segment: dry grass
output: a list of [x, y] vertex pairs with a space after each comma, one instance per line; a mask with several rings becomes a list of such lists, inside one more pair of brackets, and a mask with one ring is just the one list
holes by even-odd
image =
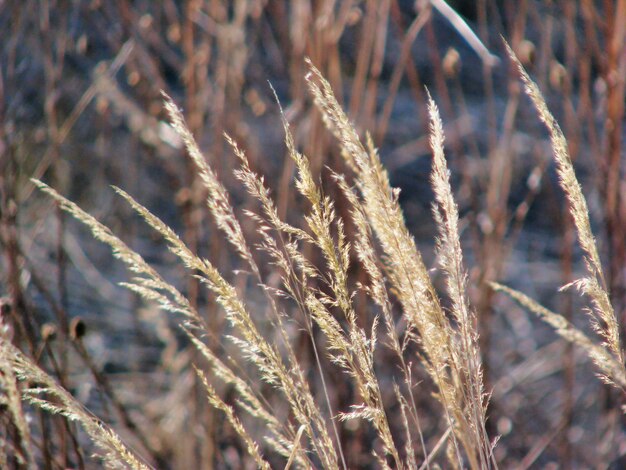
[[[212, 334], [188, 300], [106, 227], [42, 182], [34, 183], [60, 203], [62, 208], [90, 228], [94, 236], [108, 245], [135, 276], [126, 286], [150, 302], [156, 302], [166, 311], [183, 315], [182, 326], [201, 352], [209, 358], [215, 375], [238, 385], [237, 390], [250, 415], [265, 422], [272, 435], [265, 444], [295, 465], [335, 468], [346, 465], [339, 446], [330, 438], [329, 427], [335, 427], [334, 421], [363, 420], [372, 424], [382, 448], [374, 451], [380, 466], [400, 468], [415, 466], [414, 442], [417, 433], [404, 418], [405, 450], [401, 453], [391, 430], [380, 384], [374, 367], [379, 318], [374, 317], [368, 330], [360, 327], [353, 301], [357, 291], [349, 286], [348, 275], [352, 246], [345, 233], [343, 220], [336, 214], [333, 202], [314, 181], [307, 158], [297, 150], [285, 119], [286, 147], [297, 168], [296, 187], [311, 207], [304, 217], [307, 230], [299, 229], [280, 219], [262, 179], [251, 170], [245, 156], [232, 139], [228, 138], [242, 165], [236, 174], [263, 209], [258, 213], [249, 212], [262, 236], [261, 250], [268, 254], [280, 271], [283, 285], [277, 290], [264, 289], [275, 311], [274, 324], [284, 342], [283, 353], [263, 335], [233, 285], [207, 260], [196, 256], [166, 224], [121, 189], [116, 190], [154, 230], [164, 238], [170, 250], [215, 296], [235, 332], [229, 337], [243, 357], [256, 367], [259, 379], [282, 392], [295, 422], [280, 424], [270, 418], [272, 414], [253, 394], [254, 383], [236, 382], [236, 374], [215, 357], [200, 338]], [[415, 341], [422, 352], [423, 363], [437, 389], [436, 394], [451, 430], [448, 455], [455, 467], [496, 468], [485, 425], [486, 405], [474, 318], [466, 297], [466, 281], [458, 232], [458, 212], [452, 196], [443, 149], [442, 126], [436, 106], [430, 99], [434, 161], [432, 181], [437, 197], [435, 216], [441, 230], [439, 250], [453, 304], [450, 320], [443, 309], [411, 235], [406, 228], [399, 205], [370, 140], [366, 151], [318, 70], [310, 64], [312, 78], [308, 81], [317, 103], [355, 170], [356, 195], [340, 175], [334, 175], [349, 200], [358, 235], [354, 244], [358, 258], [372, 278], [371, 283], [361, 286], [383, 310], [390, 347], [404, 365], [404, 379], [409, 394], [413, 387], [405, 353], [408, 343]], [[293, 352], [277, 303], [278, 297], [293, 299], [304, 319], [313, 341], [314, 323], [325, 337], [323, 351], [332, 363], [347, 374], [356, 390], [357, 401], [345, 411], [325, 413], [313, 396], [305, 372]], [[219, 228], [262, 285], [264, 281], [225, 191], [200, 152], [176, 105], [166, 96], [166, 105], [174, 128], [182, 138], [199, 171], [208, 194], [207, 204]], [[22, 380], [45, 381], [45, 390], [61, 400], [63, 407], [35, 399], [30, 388], [21, 392], [34, 404], [80, 422], [100, 447], [106, 449], [105, 464], [124, 462], [134, 467], [141, 465], [109, 429], [95, 427], [93, 422], [63, 390], [11, 348], [12, 355], [6, 358]], [[258, 466], [269, 468], [259, 448], [231, 407], [224, 403], [203, 372], [197, 372], [212, 405], [223, 411]], [[399, 297], [408, 326], [399, 341], [381, 268], [385, 271]], [[318, 268], [303, 254], [306, 244], [318, 248], [326, 265]], [[396, 389], [397, 405], [406, 410], [411, 399]], [[381, 243], [385, 261], [377, 257], [372, 232]], [[322, 379], [325, 375], [318, 357], [318, 371]], [[418, 412], [414, 405], [409, 413], [417, 420]], [[301, 437], [303, 429], [308, 444], [300, 444]]]
[[[117, 55], [93, 71], [92, 83], [66, 115], [54, 97], [62, 87], [67, 28], [54, 35], [55, 12], [45, 1], [37, 24], [40, 31], [46, 142], [44, 156], [27, 170], [20, 168], [22, 149], [11, 136], [12, 125], [0, 126], [0, 150], [7, 141], [9, 159], [0, 163], [0, 238], [9, 300], [0, 299], [0, 468], [211, 468], [317, 468], [460, 469], [525, 468], [559, 458], [564, 468], [604, 465], [621, 456], [619, 425], [626, 379], [619, 313], [624, 303], [620, 260], [624, 260], [621, 192], [614, 178], [621, 142], [614, 129], [624, 113], [623, 107], [608, 105], [604, 140], [589, 130], [607, 184], [600, 196], [606, 230], [595, 240], [590, 209], [573, 167], [579, 147], [577, 119], [592, 120], [597, 111], [584, 91], [592, 86], [584, 71], [597, 59], [599, 7], [581, 1], [580, 16], [590, 48], [576, 55], [568, 35], [565, 67], [554, 62], [550, 33], [535, 46], [524, 38], [527, 20], [541, 16], [537, 2], [506, 2], [508, 51], [512, 65], [501, 126], [496, 109], [497, 46], [489, 44], [487, 2], [477, 2], [477, 32], [445, 1], [418, 2], [410, 26], [399, 2], [295, 2], [169, 2], [143, 15], [126, 1], [108, 8], [128, 31], [103, 36]], [[507, 261], [541, 185], [549, 164], [540, 155], [530, 172], [524, 197], [512, 209], [510, 201], [518, 170], [514, 164], [517, 119], [523, 96], [517, 75], [549, 135], [557, 177], [563, 195], [562, 291], [577, 289], [589, 302], [587, 327], [578, 320], [571, 301], [558, 314], [505, 283]], [[157, 373], [146, 378], [134, 372], [122, 380], [103, 370], [97, 343], [86, 343], [83, 320], [72, 318], [67, 279], [72, 229], [67, 215], [84, 225], [131, 274], [120, 284], [130, 290], [139, 321], [151, 323], [165, 347], [153, 359]], [[174, 223], [144, 190], [138, 166], [117, 162], [126, 182], [112, 191], [122, 204], [121, 222], [104, 225], [101, 213], [66, 198], [74, 187], [63, 179], [62, 154], [73, 130], [94, 99], [103, 115], [112, 110], [132, 132], [133, 142], [157, 153], [159, 170], [174, 179], [183, 224]], [[409, 153], [429, 151], [432, 161], [429, 181], [436, 238], [417, 243], [378, 150], [395, 131], [391, 115], [402, 85], [412, 93], [423, 115], [424, 133], [409, 145]], [[288, 105], [283, 111], [276, 92], [286, 160], [280, 177], [274, 179], [260, 144], [246, 124], [246, 112], [260, 119], [272, 105], [247, 74], [259, 49], [268, 53], [267, 61], [289, 76]], [[566, 341], [589, 356], [603, 382], [612, 386], [593, 429], [602, 445], [586, 460], [572, 438], [581, 427], [574, 414], [588, 410], [581, 395], [593, 393], [575, 386], [578, 356], [542, 331], [497, 293], [503, 293], [547, 323]], [[56, 291], [29, 262], [31, 241], [17, 230], [24, 225], [17, 209], [36, 187], [32, 201], [52, 200], [58, 229], [54, 235]], [[463, 129], [470, 114], [459, 71], [466, 56], [451, 48], [440, 58], [435, 19], [450, 26], [480, 65], [488, 129], [484, 144]], [[608, 81], [622, 66], [625, 1], [619, 0], [603, 40], [612, 47], [600, 73], [607, 81], [606, 98], [623, 103], [624, 86]], [[433, 85], [424, 88], [411, 48], [419, 34], [426, 37]], [[506, 332], [495, 328], [507, 322], [523, 331], [531, 352], [496, 350]], [[144, 223], [175, 272], [141, 248], [131, 213]], [[43, 325], [23, 284], [32, 282], [55, 316]], [[547, 82], [562, 97], [563, 131], [546, 104]], [[541, 379], [557, 382], [558, 404], [543, 404]], [[551, 429], [536, 429], [519, 415], [544, 411]], [[576, 257], [567, 240], [577, 234], [585, 273], [575, 281]], [[386, 66], [388, 43], [394, 34], [401, 51], [393, 64]], [[23, 14], [14, 25], [14, 38], [26, 37], [30, 16]], [[582, 94], [575, 110], [572, 88], [575, 57]], [[156, 400], [145, 404], [132, 388], [142, 381]], [[342, 40], [359, 36], [348, 66]], [[183, 149], [187, 155], [181, 177], [171, 149]], [[91, 267], [86, 269], [105, 293], [116, 292]], [[114, 78], [122, 67], [136, 100]], [[182, 95], [167, 84], [170, 73], [180, 76]], [[578, 15], [566, 7], [564, 25], [573, 28]], [[6, 72], [10, 87], [18, 73], [14, 63]], [[432, 243], [437, 264], [430, 269], [428, 246]], [[539, 356], [556, 348], [563, 350], [558, 358]], [[8, 63], [19, 46], [7, 45]], [[6, 95], [0, 78], [0, 102]]]
[[[458, 210], [452, 195], [443, 147], [444, 139], [438, 108], [429, 96], [433, 158], [432, 183], [436, 198], [434, 216], [440, 231], [438, 250], [441, 265], [447, 276], [448, 294], [452, 302], [450, 318], [445, 314], [412, 236], [406, 228], [398, 202], [370, 140], [365, 149], [336, 100], [329, 84], [311, 64], [310, 89], [330, 128], [339, 139], [344, 157], [355, 171], [355, 185], [360, 194], [353, 194], [342, 175], [334, 175], [352, 205], [353, 222], [358, 228], [356, 251], [373, 283], [362, 286], [383, 309], [390, 346], [405, 364], [404, 351], [411, 340], [417, 342], [422, 352], [423, 364], [435, 385], [448, 425], [453, 431], [449, 445], [451, 464], [476, 468], [497, 468], [486, 429], [486, 397], [483, 385], [475, 317], [468, 302], [458, 225]], [[286, 146], [297, 167], [296, 188], [310, 203], [310, 211], [304, 218], [308, 231], [294, 227], [280, 219], [261, 178], [252, 172], [242, 151], [228, 138], [242, 164], [238, 176], [262, 206], [262, 214], [251, 213], [264, 240], [261, 248], [271, 256], [282, 273], [282, 293], [265, 290], [276, 309], [276, 294], [294, 299], [307, 321], [309, 334], [313, 335], [312, 321], [326, 337], [325, 351], [335, 365], [347, 372], [361, 400], [337, 416], [342, 420], [362, 419], [372, 424], [383, 446], [377, 457], [380, 465], [402, 468], [415, 460], [413, 454], [402, 459], [392, 435], [374, 365], [378, 320], [375, 316], [369, 334], [359, 326], [352, 300], [356, 293], [348, 284], [351, 243], [347, 240], [342, 219], [336, 215], [332, 202], [315, 183], [305, 156], [298, 152], [285, 119]], [[119, 188], [117, 192], [164, 238], [173, 254], [213, 292], [237, 334], [229, 338], [258, 371], [259, 379], [281, 390], [288, 402], [297, 427], [304, 429], [311, 449], [300, 445], [300, 435], [292, 425], [281, 426], [264, 417], [271, 415], [258, 400], [247, 399], [250, 414], [269, 423], [276, 435], [268, 442], [280, 454], [306, 466], [317, 461], [326, 469], [340, 466], [339, 454], [329, 435], [325, 416], [312, 395], [303, 370], [292, 352], [280, 312], [276, 312], [275, 325], [285, 342], [286, 357], [262, 335], [239, 295], [210, 262], [195, 255], [168, 226]], [[198, 339], [211, 333], [187, 299], [108, 229], [43, 183], [34, 181], [44, 191], [57, 200], [65, 210], [89, 227], [96, 238], [108, 244], [136, 276], [127, 286], [148, 301], [157, 303], [166, 311], [182, 314], [188, 321], [182, 325], [202, 352], [209, 357], [218, 376], [235, 377]], [[61, 400], [62, 406], [33, 397], [38, 390], [26, 389], [22, 392], [33, 404], [80, 422], [99, 446], [106, 450], [104, 459], [108, 466], [124, 462], [137, 469], [141, 464], [111, 430], [98, 427], [70, 396], [7, 344], [4, 357], [21, 379], [45, 383], [43, 390]], [[166, 95], [166, 106], [174, 127], [195, 162], [209, 196], [206, 202], [220, 229], [261, 283], [262, 277], [225, 191], [201, 154], [177, 107]], [[563, 179], [589, 259], [588, 265], [593, 274], [602, 275], [582, 196], [562, 146], [555, 151], [567, 180]], [[197, 371], [212, 405], [224, 412], [259, 467], [269, 468], [258, 447], [230, 406], [223, 402], [203, 372]], [[615, 370], [621, 356], [609, 359], [578, 331], [563, 336], [586, 347], [607, 377], [624, 384], [624, 370], [617, 377]], [[407, 327], [402, 346], [396, 335], [380, 264], [384, 269], [402, 305]], [[302, 253], [303, 244], [319, 248], [327, 268], [320, 272]], [[558, 139], [558, 130], [530, 79], [523, 75], [543, 114]], [[607, 347], [613, 353], [619, 350], [614, 319], [607, 327]], [[384, 263], [376, 258], [371, 232], [378, 238], [384, 253]], [[604, 297], [594, 298], [603, 321], [611, 318], [602, 310]], [[242, 400], [251, 396], [250, 384], [241, 385]], [[405, 420], [405, 435], [413, 439], [414, 432]], [[404, 409], [408, 400], [398, 392], [399, 405]], [[26, 427], [20, 426], [22, 440], [29, 441]], [[313, 279], [322, 282], [326, 289], [313, 287]], [[14, 417], [21, 417], [21, 409], [13, 405]], [[543, 314], [554, 324], [557, 314]], [[410, 391], [412, 382], [405, 370], [405, 380]], [[590, 290], [593, 296], [606, 292]], [[590, 278], [580, 285], [593, 284]], [[559, 332], [572, 329], [561, 326]]]
[[565, 338], [583, 347], [601, 370], [603, 381], [614, 384], [624, 390], [626, 383], [626, 372], [622, 348], [620, 342], [619, 325], [609, 297], [608, 289], [596, 244], [591, 228], [587, 203], [577, 179], [568, 150], [568, 143], [556, 120], [550, 112], [538, 87], [531, 79], [507, 44], [507, 52], [518, 68], [527, 93], [536, 108], [540, 118], [548, 128], [559, 177], [559, 182], [566, 196], [570, 212], [577, 230], [579, 243], [585, 255], [585, 263], [588, 275], [561, 288], [575, 287], [591, 299], [592, 307], [588, 311], [592, 327], [602, 339], [601, 347], [596, 346], [581, 332], [577, 330], [563, 317], [540, 307], [521, 294], [494, 283], [496, 289], [511, 294], [513, 298], [548, 322]]

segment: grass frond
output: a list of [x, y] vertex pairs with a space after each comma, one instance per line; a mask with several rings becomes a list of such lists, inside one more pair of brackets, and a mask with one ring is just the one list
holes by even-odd
[[[374, 333], [371, 341], [358, 325], [348, 281], [348, 272], [350, 256], [350, 245], [346, 240], [343, 221], [336, 214], [330, 198], [323, 196], [321, 189], [314, 181], [306, 157], [298, 152], [287, 122], [283, 114], [283, 123], [285, 134], [285, 141], [289, 154], [296, 164], [298, 178], [296, 185], [299, 191], [310, 203], [312, 212], [304, 217], [312, 234], [313, 243], [320, 249], [326, 262], [330, 278], [326, 281], [333, 294], [332, 298], [317, 291], [307, 296], [305, 303], [312, 316], [326, 336], [329, 350], [337, 353], [331, 355], [332, 360], [346, 371], [354, 380], [359, 394], [364, 401], [364, 405], [354, 405], [361, 411], [346, 414], [354, 418], [359, 418], [372, 423], [376, 429], [383, 443], [385, 453], [393, 457], [398, 467], [402, 466], [400, 458], [392, 437], [390, 428], [382, 401], [382, 396], [373, 365], [373, 349]], [[348, 324], [348, 332], [344, 331], [327, 307], [336, 307], [341, 311]], [[331, 233], [334, 225], [337, 237]]]
[[264, 459], [259, 450], [258, 446], [247, 432], [241, 422], [236, 416], [233, 409], [224, 402], [219, 396], [214, 388], [209, 382], [205, 374], [196, 368], [196, 373], [203, 384], [207, 393], [208, 399], [212, 406], [222, 411], [226, 416], [231, 425], [245, 444], [247, 450], [256, 463], [258, 468], [268, 470], [271, 468], [268, 462]]
[[591, 318], [594, 329], [601, 335], [606, 346], [619, 361], [623, 365], [624, 358], [620, 343], [619, 326], [610, 299], [595, 239], [592, 233], [588, 207], [580, 185], [576, 177], [568, 149], [568, 143], [559, 125], [549, 109], [538, 86], [530, 77], [509, 45], [505, 42], [509, 56], [518, 69], [526, 91], [536, 109], [541, 120], [546, 126], [548, 130], [559, 177], [559, 182], [567, 198], [569, 208], [577, 230], [579, 243], [585, 254], [585, 262], [589, 276], [571, 284], [578, 288], [592, 300], [594, 314]]
[[[7, 409], [12, 422], [16, 429], [19, 435], [19, 443], [20, 449], [14, 449], [13, 455], [15, 455], [21, 465], [27, 468], [33, 468], [35, 461], [31, 442], [31, 433], [22, 408], [21, 401], [21, 397], [11, 360], [11, 351], [9, 340], [1, 333], [3, 325], [0, 320], [0, 405]], [[0, 454], [5, 453], [0, 450]]]
[[121, 469], [147, 470], [149, 468], [136, 453], [126, 446], [118, 435], [109, 427], [96, 418], [79, 402], [68, 392], [57, 384], [55, 380], [42, 370], [10, 343], [4, 340], [0, 342], [0, 355], [3, 362], [9, 363], [17, 378], [29, 384], [22, 391], [22, 398], [32, 404], [52, 413], [61, 415], [72, 421], [78, 422], [101, 452], [101, 457], [106, 468]]
[[[438, 389], [437, 396], [444, 408], [451, 427], [456, 430], [452, 437], [458, 460], [462, 461], [456, 442], [458, 437], [462, 443], [466, 454], [473, 468], [488, 467], [493, 464], [489, 442], [484, 431], [484, 397], [482, 391], [482, 379], [476, 349], [470, 349], [469, 344], [475, 344], [476, 334], [469, 322], [469, 310], [457, 314], [463, 322], [460, 341], [445, 314], [414, 240], [406, 227], [396, 191], [392, 189], [373, 144], [369, 136], [364, 147], [357, 133], [335, 98], [331, 87], [318, 70], [309, 62], [310, 71], [307, 81], [316, 104], [322, 113], [326, 123], [338, 139], [346, 162], [356, 172], [356, 184], [363, 199], [364, 211], [385, 254], [385, 270], [403, 308], [403, 313], [410, 327], [419, 333], [419, 342], [424, 352], [427, 370]], [[457, 363], [459, 355], [472, 363]], [[465, 292], [463, 285], [456, 287], [458, 292]], [[459, 342], [466, 341], [467, 347], [463, 347]], [[465, 375], [469, 368], [471, 380]], [[459, 307], [464, 309], [465, 303], [460, 303]], [[473, 437], [468, 441], [468, 431]], [[458, 293], [456, 301], [460, 301]]]
[[447, 276], [447, 290], [452, 303], [451, 312], [456, 321], [458, 330], [453, 347], [454, 353], [451, 358], [459, 376], [454, 379], [460, 380], [463, 385], [459, 388], [462, 393], [464, 422], [468, 427], [462, 431], [462, 439], [471, 438], [473, 442], [465, 447], [473, 447], [476, 451], [481, 468], [487, 468], [491, 465], [497, 466], [493, 458], [490, 444], [485, 425], [487, 404], [485, 398], [478, 337], [476, 316], [470, 307], [467, 295], [467, 276], [464, 266], [458, 227], [459, 221], [458, 209], [454, 200], [449, 180], [449, 172], [444, 154], [444, 142], [443, 127], [437, 106], [428, 92], [428, 108], [431, 121], [430, 130], [430, 141], [433, 154], [433, 163], [431, 181], [435, 196], [433, 211], [440, 233], [438, 241], [437, 252], [441, 265]]
[[579, 346], [585, 351], [600, 370], [604, 381], [626, 389], [626, 373], [623, 366], [608, 350], [603, 347], [598, 345], [584, 333], [577, 328], [563, 316], [544, 307], [531, 298], [520, 292], [498, 283], [492, 282], [490, 284], [495, 291], [505, 293], [521, 306], [532, 312], [554, 328], [556, 332], [568, 341]]
[[232, 205], [230, 204], [227, 191], [219, 181], [214, 171], [207, 163], [184, 119], [182, 112], [168, 95], [162, 91], [165, 102], [165, 108], [170, 118], [171, 125], [184, 143], [188, 153], [194, 163], [203, 184], [208, 193], [207, 206], [211, 212], [219, 228], [226, 234], [226, 238], [243, 259], [256, 266], [240, 225], [233, 211]]
[[[273, 411], [269, 409], [257, 395], [251, 386], [216, 356], [214, 352], [202, 341], [188, 330], [185, 330], [190, 339], [211, 366], [214, 375], [225, 384], [233, 386], [238, 396], [237, 402], [239, 407], [244, 410], [251, 416], [261, 421], [269, 434], [265, 436], [265, 440], [278, 454], [297, 462], [299, 468], [305, 468], [311, 465], [299, 442], [305, 427], [301, 425], [297, 436], [289, 422], [284, 423], [278, 420]], [[297, 446], [293, 442], [298, 442]]]
[[[37, 187], [57, 201], [64, 210], [89, 228], [95, 238], [110, 246], [115, 257], [123, 262], [132, 273], [136, 274], [131, 283], [124, 284], [147, 300], [158, 302], [163, 309], [170, 312], [180, 314], [197, 325], [202, 324], [202, 319], [191, 305], [188, 299], [173, 286], [162, 278], [138, 253], [127, 246], [123, 241], [113, 234], [111, 230], [84, 211], [74, 203], [68, 200], [44, 183], [36, 180], [31, 180]], [[133, 199], [120, 190], [120, 195]]]

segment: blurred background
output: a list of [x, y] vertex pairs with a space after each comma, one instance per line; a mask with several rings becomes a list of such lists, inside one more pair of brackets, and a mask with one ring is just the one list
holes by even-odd
[[[493, 393], [489, 416], [490, 436], [500, 436], [495, 455], [505, 468], [625, 468], [617, 459], [626, 453], [626, 439], [620, 397], [599, 382], [585, 354], [564, 343], [551, 329], [489, 288], [485, 281], [496, 280], [518, 289], [586, 329], [585, 301], [572, 291], [557, 293], [559, 287], [577, 278], [584, 268], [572, 225], [554, 170], [547, 134], [523, 92], [501, 41], [506, 39], [543, 92], [562, 127], [588, 202], [617, 314], [625, 321], [626, 219], [623, 146], [626, 61], [626, 0], [477, 0], [473, 1], [345, 0], [115, 0], [0, 0], [0, 290], [3, 319], [13, 329], [13, 340], [159, 468], [242, 468], [249, 465], [237, 438], [207, 405], [190, 366], [193, 354], [172, 320], [117, 284], [129, 275], [91, 235], [34, 188], [28, 178], [40, 178], [103, 222], [190, 297], [210, 319], [218, 339], [224, 330], [224, 317], [208, 295], [109, 187], [118, 185], [170, 224], [197, 253], [212, 260], [242, 290], [247, 286], [234, 271], [238, 266], [205, 209], [205, 196], [192, 165], [166, 119], [161, 90], [178, 102], [208, 161], [229, 190], [238, 214], [251, 203], [231, 173], [237, 164], [222, 134], [227, 133], [244, 149], [256, 171], [265, 175], [281, 215], [297, 225], [302, 223], [302, 208], [293, 188], [293, 163], [285, 157], [284, 137], [273, 87], [300, 147], [329, 196], [338, 193], [326, 169], [345, 170], [338, 146], [314, 109], [305, 84], [306, 56], [322, 71], [360, 133], [370, 132], [394, 185], [400, 188], [405, 217], [430, 268], [435, 265], [425, 87], [441, 107], [453, 187], [460, 207], [471, 299], [478, 314], [487, 389]], [[72, 424], [31, 411], [43, 468], [91, 468], [89, 445]], [[351, 469], [374, 466], [364, 429], [343, 429], [342, 440]], [[426, 389], [417, 392], [426, 440], [435, 443], [441, 433], [440, 413]], [[350, 396], [339, 378], [331, 385], [340, 403]], [[213, 346], [227, 356], [227, 348], [218, 340]], [[255, 292], [245, 296], [254, 306]]]

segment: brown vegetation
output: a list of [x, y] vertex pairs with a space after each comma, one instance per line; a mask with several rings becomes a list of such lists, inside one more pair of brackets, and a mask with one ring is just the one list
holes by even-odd
[[[619, 179], [622, 129], [626, 60], [626, 3], [565, 2], [555, 10], [539, 1], [477, 2], [473, 11], [462, 2], [418, 2], [408, 10], [403, 2], [192, 1], [153, 5], [38, 2], [38, 16], [15, 3], [0, 4], [0, 27], [15, 16], [3, 48], [0, 88], [0, 239], [3, 252], [0, 333], [0, 468], [87, 468], [101, 464], [111, 468], [524, 468], [558, 462], [565, 468], [620, 465], [626, 439], [621, 427], [626, 377], [622, 339], [625, 307], [623, 229], [626, 213]], [[402, 92], [418, 104], [423, 134], [388, 162], [393, 168], [420, 150], [432, 154], [428, 194], [436, 231], [418, 240], [380, 153], [397, 147], [398, 97]], [[510, 274], [517, 244], [526, 241], [530, 209], [549, 195], [551, 167], [563, 197], [552, 215], [542, 206], [540, 220], [559, 219], [559, 270], [547, 284], [582, 293], [561, 303], [561, 314], [540, 305], [556, 295]], [[80, 233], [72, 218], [86, 227], [131, 274], [119, 283], [133, 293], [123, 310], [97, 322], [73, 307], [73, 266], [105, 296], [120, 296], [106, 276], [120, 278], [102, 255], [85, 254], [73, 233]], [[92, 146], [116, 152], [102, 167], [68, 160], [90, 118], [106, 127]], [[35, 47], [43, 89], [31, 92], [44, 101], [38, 118], [23, 118], [37, 107], [14, 93], [31, 91], [20, 80], [27, 47]], [[588, 203], [573, 163], [591, 151], [598, 160], [581, 162], [582, 170], [600, 168], [599, 200]], [[546, 128], [553, 159], [544, 158], [544, 134], [526, 121], [521, 138], [516, 129], [524, 112], [523, 88]], [[111, 50], [115, 58], [92, 67], [88, 85], [78, 95], [67, 82], [85, 78], [66, 70], [90, 59]], [[528, 22], [546, 12], [543, 27], [562, 26], [563, 52], [554, 49], [552, 33], [537, 33]], [[99, 354], [123, 354], [134, 365], [121, 373], [107, 371]], [[279, 128], [286, 157], [280, 172], [275, 159], [262, 160]], [[469, 110], [475, 94], [486, 112], [487, 131], [480, 137]], [[93, 205], [84, 187], [107, 180], [120, 183]], [[134, 363], [129, 357], [142, 346], [142, 323], [159, 340]], [[520, 138], [538, 156], [532, 164], [516, 162]], [[542, 328], [507, 298], [544, 320], [564, 341]], [[415, 63], [415, 46], [424, 43], [429, 71]], [[498, 41], [487, 25], [499, 14], [506, 15]], [[121, 198], [114, 217], [100, 205], [114, 194]], [[262, 83], [260, 69], [272, 66], [281, 70], [267, 74], [278, 91]], [[445, 31], [461, 39], [440, 56]], [[588, 380], [593, 374], [577, 351], [588, 357], [601, 381]], [[123, 330], [138, 335], [132, 341], [114, 340]], [[113, 351], [91, 340], [97, 329]], [[576, 50], [577, 28], [584, 33], [586, 47]], [[163, 204], [179, 207], [180, 225]], [[143, 161], [124, 159], [132, 150], [144, 155]], [[577, 450], [580, 432], [593, 438]], [[250, 128], [254, 122], [266, 122], [260, 135]], [[136, 223], [132, 211], [148, 225], [150, 233]], [[591, 94], [604, 83], [601, 103]], [[465, 22], [460, 13], [475, 15], [475, 24]], [[534, 393], [559, 397], [546, 403]], [[519, 195], [516, 178], [528, 181]], [[535, 424], [528, 414], [546, 415]], [[95, 32], [75, 33], [90, 24]], [[184, 149], [188, 160], [173, 158]], [[472, 59], [474, 71], [462, 73]]]

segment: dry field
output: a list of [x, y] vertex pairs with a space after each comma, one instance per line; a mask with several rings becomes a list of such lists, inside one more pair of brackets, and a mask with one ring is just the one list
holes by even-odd
[[246, 468], [551, 469], [626, 469], [624, 332], [626, 323], [626, 119], [626, 0], [206, 0], [120, 1], [0, 0], [0, 468], [84, 469], [88, 468], [231, 469]]

